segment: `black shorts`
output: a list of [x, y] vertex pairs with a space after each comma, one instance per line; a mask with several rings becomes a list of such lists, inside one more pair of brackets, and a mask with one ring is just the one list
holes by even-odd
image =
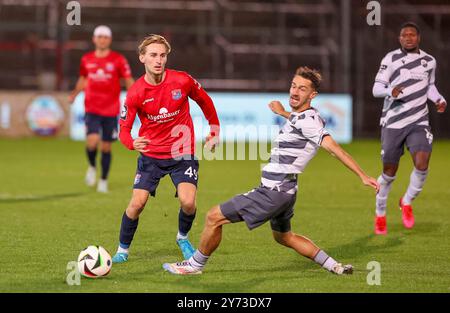
[[413, 124], [400, 129], [382, 128], [381, 133], [382, 150], [381, 152], [383, 164], [398, 164], [401, 157], [404, 153], [404, 148], [405, 144], [411, 154], [419, 151], [432, 152], [432, 147], [433, 135], [429, 126]]
[[111, 142], [117, 140], [118, 134], [118, 117], [108, 117], [90, 113], [86, 113], [85, 115], [86, 135], [93, 134], [100, 134], [101, 132], [102, 137], [102, 141]]
[[247, 193], [238, 195], [228, 201], [221, 204], [220, 207], [222, 213], [230, 222], [234, 223], [244, 221], [250, 230], [258, 227], [270, 220], [272, 230], [283, 233], [291, 231], [291, 225], [290, 221], [294, 214], [294, 207], [296, 200], [296, 194], [290, 194], [274, 190], [261, 186]]
[[149, 191], [152, 196], [155, 196], [157, 187], [161, 178], [168, 174], [169, 174], [174, 185], [176, 188], [180, 183], [185, 182], [190, 183], [197, 186], [198, 180], [199, 161], [193, 156], [182, 157], [181, 159], [158, 159], [142, 155], [138, 159], [137, 169], [133, 189], [141, 189]]

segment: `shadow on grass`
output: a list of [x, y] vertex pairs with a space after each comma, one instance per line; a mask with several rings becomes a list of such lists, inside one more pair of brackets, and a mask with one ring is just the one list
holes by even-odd
[[398, 246], [402, 244], [402, 238], [395, 236], [391, 236], [383, 237], [383, 243], [377, 242], [378, 238], [375, 234], [371, 234], [366, 236], [358, 238], [353, 241], [349, 243], [337, 246], [327, 249], [327, 253], [335, 258], [345, 258], [352, 259], [360, 257], [364, 255], [369, 255], [379, 251], [384, 251], [391, 248]]
[[[429, 222], [427, 223], [417, 223], [413, 229], [406, 229], [400, 224], [393, 224], [389, 229], [389, 234], [383, 236], [372, 234], [358, 238], [349, 243], [325, 249], [325, 250], [329, 255], [338, 260], [353, 260], [368, 255], [372, 255], [376, 253], [382, 253], [386, 251], [399, 246], [414, 236], [426, 235], [430, 233], [438, 231], [440, 227], [440, 223]], [[312, 262], [304, 265], [303, 268], [307, 269], [311, 269], [315, 268], [315, 264]]]
[[371, 234], [363, 237], [358, 238], [351, 242], [328, 249], [327, 252], [332, 256], [347, 258], [356, 258], [364, 255], [368, 255], [380, 251], [384, 251], [393, 248], [402, 244], [404, 240], [411, 236], [419, 236], [438, 231], [440, 227], [440, 223], [430, 222], [424, 223], [417, 223], [413, 229], [406, 229], [400, 224], [393, 224], [389, 229], [389, 233], [383, 236]]
[[393, 224], [389, 231], [394, 234], [395, 233], [402, 234], [400, 235], [410, 236], [423, 235], [435, 232], [440, 231], [441, 227], [441, 223], [431, 222], [425, 222], [421, 223], [420, 221], [416, 221], [415, 226], [411, 229], [407, 229], [400, 223]]
[[11, 203], [32, 202], [37, 202], [53, 200], [61, 199], [66, 198], [83, 196], [84, 195], [88, 193], [84, 192], [79, 192], [77, 193], [66, 193], [62, 194], [42, 195], [23, 195], [11, 196], [3, 197], [5, 196], [0, 196], [0, 204], [5, 203]]

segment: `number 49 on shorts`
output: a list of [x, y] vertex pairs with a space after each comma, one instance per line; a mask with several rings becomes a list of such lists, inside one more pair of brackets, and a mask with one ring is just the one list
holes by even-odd
[[184, 173], [184, 174], [189, 176], [191, 179], [193, 176], [196, 181], [198, 178], [197, 174], [197, 170], [192, 168], [192, 166], [188, 168]]

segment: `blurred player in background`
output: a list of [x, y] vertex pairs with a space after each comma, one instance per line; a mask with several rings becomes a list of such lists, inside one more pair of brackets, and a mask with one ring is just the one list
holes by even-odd
[[99, 144], [101, 151], [101, 178], [98, 183], [96, 191], [104, 193], [108, 192], [108, 187], [107, 180], [111, 164], [111, 143], [117, 139], [117, 134], [118, 116], [120, 112], [120, 78], [124, 79], [126, 88], [129, 89], [134, 82], [128, 62], [124, 56], [110, 49], [112, 38], [112, 33], [109, 27], [101, 25], [95, 28], [92, 40], [95, 46], [95, 51], [89, 52], [82, 56], [80, 67], [80, 76], [73, 91], [70, 96], [69, 100], [72, 104], [78, 93], [84, 90], [85, 94], [85, 121], [87, 134], [86, 145], [86, 153], [88, 158], [89, 164], [85, 179], [87, 186], [94, 186], [96, 182], [96, 157]]
[[436, 59], [419, 48], [420, 38], [420, 30], [416, 24], [409, 22], [401, 26], [399, 41], [402, 48], [389, 52], [383, 59], [373, 87], [373, 96], [385, 99], [380, 122], [381, 130], [383, 172], [378, 179], [381, 186], [376, 198], [375, 234], [387, 234], [386, 215], [387, 198], [396, 174], [400, 158], [403, 154], [405, 144], [412, 157], [414, 168], [410, 176], [410, 183], [404, 195], [399, 201], [403, 223], [406, 228], [412, 228], [414, 224], [414, 217], [411, 203], [420, 193], [424, 185], [428, 172], [428, 167], [431, 154], [433, 137], [428, 118], [429, 113], [426, 100], [431, 100], [436, 106], [437, 112], [441, 113], [445, 111], [447, 105], [445, 99], [438, 91], [435, 84]]
[[[125, 105], [120, 117], [120, 140], [128, 149], [140, 152], [134, 184], [134, 188], [131, 200], [123, 215], [121, 224], [118, 249], [116, 254], [113, 258], [113, 263], [121, 263], [128, 260], [129, 248], [138, 225], [139, 216], [143, 209], [150, 195], [154, 196], [160, 179], [169, 174], [176, 189], [176, 193], [180, 202], [178, 230], [176, 241], [186, 259], [195, 251], [188, 239], [188, 233], [191, 228], [195, 217], [199, 162], [194, 156], [195, 140], [193, 124], [189, 109], [188, 97], [192, 99], [200, 106], [211, 128], [205, 144], [212, 150], [218, 142], [219, 128], [219, 120], [212, 100], [198, 82], [185, 72], [165, 68], [168, 56], [172, 49], [164, 37], [157, 35], [150, 35], [143, 40], [139, 47], [139, 59], [145, 68], [145, 75], [139, 78], [127, 94]], [[139, 133], [139, 138], [133, 139], [131, 135], [131, 130], [137, 114], [142, 124]]]
[[292, 249], [301, 255], [309, 258], [330, 272], [337, 274], [351, 274], [353, 270], [351, 265], [344, 266], [336, 261], [307, 238], [296, 234], [291, 231], [291, 218], [293, 217], [297, 191], [297, 175], [303, 172], [309, 162], [321, 147], [337, 158], [352, 171], [359, 176], [363, 184], [378, 190], [378, 183], [374, 178], [367, 176], [355, 161], [332, 138], [324, 127], [324, 122], [317, 110], [311, 106], [312, 99], [317, 95], [321, 80], [321, 75], [317, 71], [301, 66], [296, 72], [291, 84], [289, 102], [292, 112], [285, 111], [281, 103], [273, 100], [269, 105], [273, 112], [283, 117], [287, 120], [274, 142], [274, 147], [271, 152], [270, 163], [263, 168], [260, 186], [244, 194], [238, 195], [226, 202], [214, 207], [208, 212], [199, 247], [190, 259], [179, 263], [167, 263], [163, 265], [164, 269], [174, 274], [186, 275], [191, 274], [201, 274], [204, 267], [210, 256], [219, 246], [222, 236], [222, 225], [244, 221], [250, 230], [260, 226], [266, 222], [270, 221], [274, 239], [280, 244]]

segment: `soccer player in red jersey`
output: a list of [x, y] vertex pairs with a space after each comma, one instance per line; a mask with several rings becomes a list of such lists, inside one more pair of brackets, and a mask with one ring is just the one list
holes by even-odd
[[[169, 174], [175, 187], [180, 203], [178, 232], [176, 240], [185, 258], [190, 257], [195, 250], [187, 238], [194, 220], [196, 211], [196, 196], [199, 164], [194, 155], [195, 138], [193, 124], [189, 109], [188, 97], [192, 99], [199, 105], [210, 125], [210, 132], [206, 139], [206, 146], [213, 150], [218, 141], [219, 131], [219, 120], [212, 100], [198, 82], [185, 72], [181, 72], [166, 68], [167, 57], [171, 50], [170, 45], [164, 37], [157, 35], [150, 35], [143, 40], [139, 47], [139, 59], [145, 68], [145, 75], [138, 79], [128, 92], [124, 107], [120, 117], [120, 140], [128, 149], [140, 152], [134, 184], [134, 188], [131, 200], [123, 215], [121, 224], [118, 249], [116, 254], [113, 258], [113, 263], [121, 263], [128, 260], [129, 248], [138, 225], [138, 219], [150, 195], [155, 196], [155, 192], [161, 178]], [[142, 124], [139, 131], [139, 138], [133, 139], [131, 135], [131, 130], [137, 114]]]
[[111, 143], [117, 139], [117, 134], [118, 116], [120, 112], [120, 78], [124, 79], [125, 85], [128, 90], [134, 82], [128, 62], [124, 56], [110, 49], [112, 38], [112, 33], [109, 27], [101, 25], [94, 30], [93, 39], [95, 50], [87, 53], [82, 57], [80, 65], [80, 75], [75, 88], [69, 98], [71, 104], [80, 91], [85, 91], [85, 121], [87, 134], [86, 151], [88, 157], [89, 165], [85, 180], [88, 186], [94, 186], [96, 182], [96, 158], [98, 146], [100, 145], [102, 155], [101, 160], [101, 178], [98, 183], [97, 192], [108, 192], [107, 179], [111, 162]]

